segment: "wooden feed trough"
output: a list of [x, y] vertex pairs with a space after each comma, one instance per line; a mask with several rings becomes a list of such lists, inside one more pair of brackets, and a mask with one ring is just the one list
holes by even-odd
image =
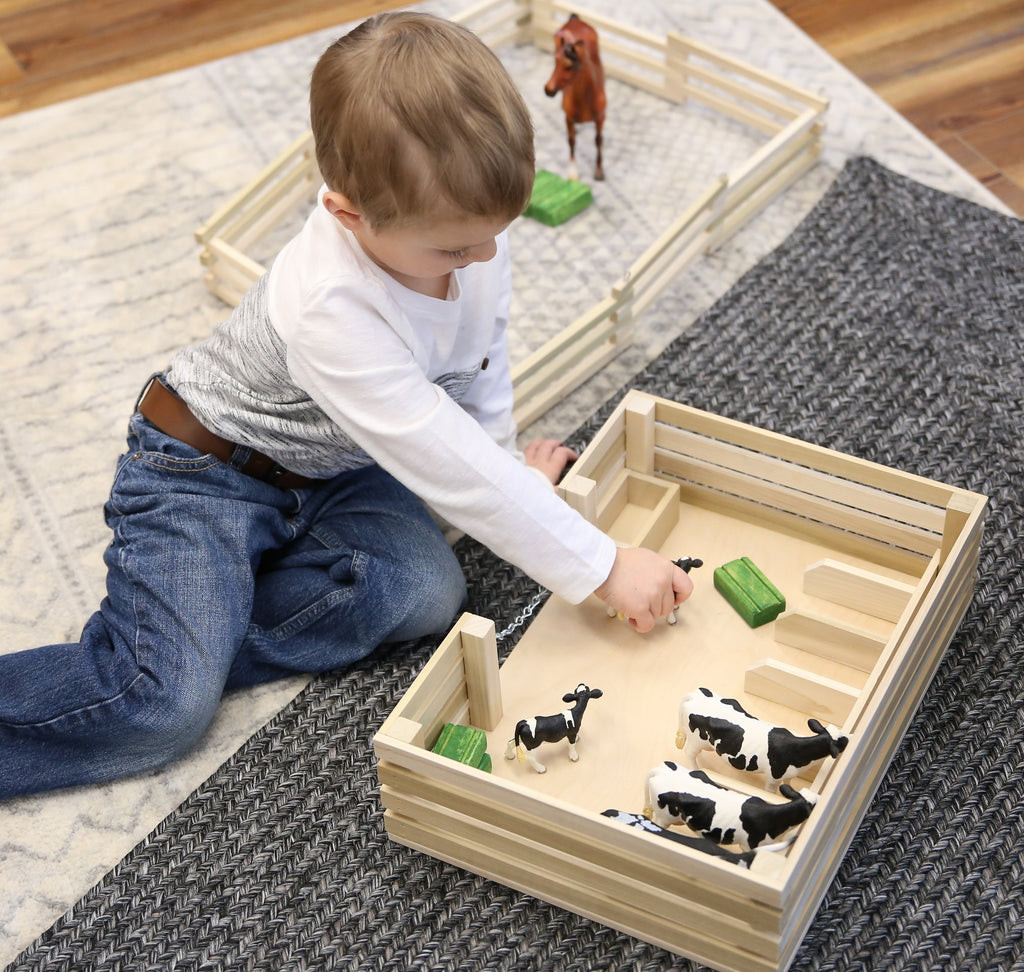
[[[374, 737], [387, 830], [395, 840], [720, 970], [764, 972], [788, 967], [973, 594], [986, 497], [632, 391], [589, 445], [561, 488], [564, 498], [623, 544], [647, 545], [672, 557], [699, 556], [706, 566], [691, 573], [696, 589], [673, 627], [662, 621], [645, 637], [608, 615], [595, 597], [575, 607], [551, 597], [499, 670], [494, 625], [478, 616], [463, 615]], [[642, 811], [645, 772], [664, 759], [675, 759], [676, 712], [682, 695], [701, 686], [738, 699], [750, 712], [806, 735], [809, 716], [841, 726], [851, 739], [843, 755], [818, 766], [794, 784], [820, 797], [789, 850], [759, 852], [748, 870], [607, 819], [602, 810]], [[561, 697], [582, 681], [605, 692], [586, 709], [577, 764], [567, 760], [565, 741], [536, 750], [546, 774], [502, 757], [518, 719], [561, 710]], [[751, 630], [712, 586], [713, 567], [748, 555], [787, 598], [787, 610], [775, 621]], [[429, 752], [444, 723], [485, 729], [494, 772], [488, 774]], [[734, 789], [765, 795], [760, 774], [742, 775], [712, 753], [701, 756], [701, 767]]]
[[[521, 427], [534, 420], [607, 363], [628, 344], [632, 320], [646, 309], [681, 271], [736, 231], [813, 165], [818, 155], [828, 101], [673, 31], [662, 37], [621, 24], [599, 13], [559, 0], [486, 0], [451, 18], [468, 26], [493, 48], [508, 43], [535, 42], [541, 50], [553, 51], [553, 33], [573, 11], [599, 30], [605, 75], [679, 104], [691, 99], [763, 133], [765, 140], [749, 158], [709, 184], [651, 245], [630, 264], [600, 300], [513, 369], [517, 420]], [[213, 293], [234, 306], [265, 269], [250, 251], [300, 207], [310, 205], [321, 182], [314, 156], [311, 132], [307, 132], [196, 231], [205, 283]]]

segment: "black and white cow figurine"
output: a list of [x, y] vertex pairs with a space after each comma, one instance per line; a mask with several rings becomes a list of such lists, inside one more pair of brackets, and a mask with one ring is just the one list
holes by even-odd
[[767, 838], [777, 838], [807, 819], [818, 798], [813, 793], [802, 794], [787, 784], [781, 785], [780, 792], [787, 800], [786, 804], [772, 803], [760, 797], [745, 795], [715, 783], [702, 771], [688, 771], [669, 760], [651, 769], [645, 783], [645, 814], [658, 826], [666, 827], [676, 823], [683, 823], [702, 836], [721, 844], [738, 844], [744, 852], [759, 847]]
[[696, 769], [699, 752], [712, 749], [738, 770], [764, 773], [766, 790], [777, 793], [780, 783], [797, 775], [810, 764], [826, 757], [837, 758], [845, 749], [849, 740], [837, 727], [824, 725], [816, 719], [808, 719], [808, 725], [814, 736], [798, 736], [786, 728], [758, 719], [745, 711], [738, 701], [719, 697], [705, 687], [684, 696], [680, 705], [676, 745], [683, 750], [681, 761], [688, 769]]
[[602, 697], [602, 690], [590, 688], [581, 682], [574, 691], [563, 695], [562, 702], [573, 703], [572, 707], [554, 715], [522, 719], [516, 725], [514, 738], [508, 742], [505, 754], [506, 759], [519, 758], [520, 762], [526, 761], [537, 773], [545, 773], [547, 768], [534, 757], [532, 751], [544, 743], [553, 743], [567, 738], [569, 745], [569, 756], [572, 761], [578, 761], [579, 755], [575, 745], [579, 734], [581, 722], [589, 700]]

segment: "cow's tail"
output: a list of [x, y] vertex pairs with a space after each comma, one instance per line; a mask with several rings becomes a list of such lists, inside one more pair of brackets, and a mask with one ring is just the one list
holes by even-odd
[[521, 745], [521, 739], [520, 728], [518, 725], [515, 730], [514, 738], [508, 741], [505, 752], [505, 758], [509, 760], [517, 758], [520, 763], [525, 763], [525, 755]]
[[653, 810], [652, 779], [659, 768], [656, 767], [647, 773], [644, 784], [644, 805], [641, 812], [644, 817], [653, 820]]

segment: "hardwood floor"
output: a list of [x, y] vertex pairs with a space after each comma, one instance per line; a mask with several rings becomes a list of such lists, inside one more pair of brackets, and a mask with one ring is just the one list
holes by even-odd
[[772, 0], [778, 8], [1018, 214], [1024, 217], [1024, 0]]
[[[1024, 0], [771, 0], [785, 14], [1015, 211], [1024, 217]], [[396, 0], [35, 0], [0, 0], [0, 117], [278, 41], [401, 4]]]

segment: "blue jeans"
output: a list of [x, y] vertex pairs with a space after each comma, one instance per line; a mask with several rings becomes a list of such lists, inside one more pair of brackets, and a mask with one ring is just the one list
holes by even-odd
[[203, 735], [226, 688], [249, 686], [301, 672], [318, 672], [350, 665], [384, 643], [405, 641], [446, 630], [465, 600], [465, 582], [457, 560], [422, 503], [382, 469], [372, 465], [304, 490], [286, 490], [261, 482], [158, 431], [140, 415], [134, 415], [105, 514], [114, 536], [106, 552], [107, 596], [85, 626], [79, 643], [52, 645], [0, 656], [0, 799], [27, 792], [108, 780], [155, 767], [182, 755]]

